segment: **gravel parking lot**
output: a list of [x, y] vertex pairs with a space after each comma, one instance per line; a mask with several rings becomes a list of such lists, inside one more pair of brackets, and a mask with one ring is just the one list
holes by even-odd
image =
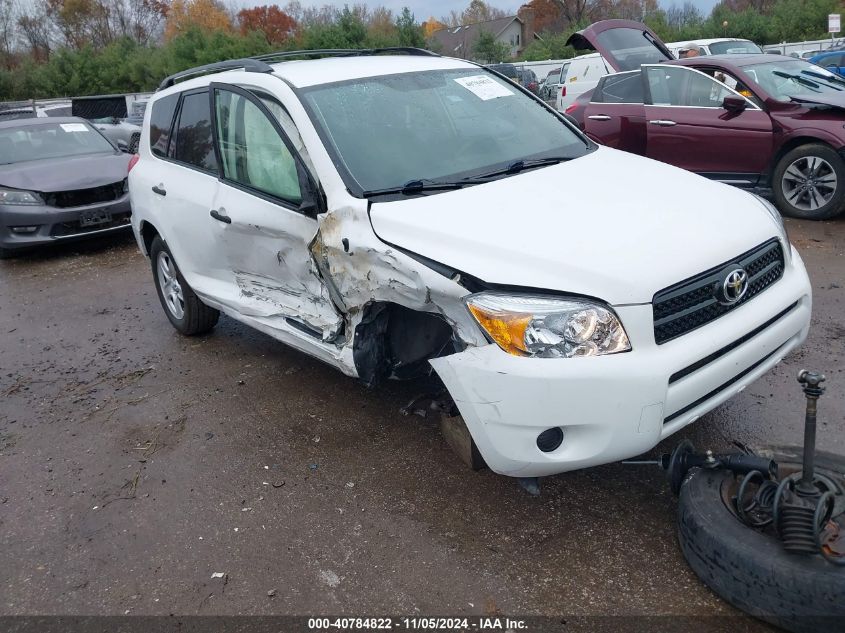
[[[734, 630], [765, 631], [768, 627], [740, 615], [703, 586], [685, 564], [675, 538], [675, 501], [657, 468], [614, 465], [548, 478], [538, 499], [528, 496], [512, 479], [469, 471], [448, 451], [435, 420], [401, 416], [398, 409], [427, 387], [420, 383], [395, 383], [373, 390], [224, 316], [212, 335], [188, 340], [173, 331], [158, 303], [147, 262], [128, 235], [118, 240], [65, 247], [0, 263], [0, 614], [314, 614], [730, 615]], [[814, 319], [809, 341], [766, 377], [659, 448], [667, 451], [685, 436], [701, 448], [725, 449], [734, 439], [754, 445], [800, 443], [804, 401], [794, 376], [805, 366], [828, 374], [828, 392], [820, 402], [819, 448], [845, 455], [845, 220], [833, 222], [787, 222], [791, 237], [803, 256], [814, 286]]]

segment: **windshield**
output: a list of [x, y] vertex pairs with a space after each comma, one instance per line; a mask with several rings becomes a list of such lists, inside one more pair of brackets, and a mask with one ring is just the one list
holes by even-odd
[[306, 106], [325, 143], [330, 147], [350, 191], [358, 195], [362, 192], [402, 186], [412, 180], [437, 180], [443, 182], [481, 174], [520, 160], [548, 157], [575, 158], [586, 153], [590, 146], [549, 109], [508, 82], [477, 68], [429, 71], [359, 79], [314, 87], [303, 91]]
[[115, 153], [115, 149], [109, 142], [87, 124], [82, 122], [58, 123], [47, 123], [0, 129], [0, 164], [7, 164], [37, 160], [100, 153]]
[[818, 66], [805, 61], [797, 60], [778, 60], [773, 62], [751, 65], [743, 67], [743, 72], [758, 84], [775, 99], [782, 101], [790, 101], [792, 97], [811, 97], [821, 95], [842, 94], [845, 90], [845, 79]]
[[710, 43], [709, 48], [712, 55], [729, 54], [759, 54], [763, 52], [757, 45], [749, 41], [738, 40], [734, 41], [725, 41]]

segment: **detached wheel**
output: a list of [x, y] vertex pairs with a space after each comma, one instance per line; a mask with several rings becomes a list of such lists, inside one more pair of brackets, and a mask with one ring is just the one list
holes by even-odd
[[[845, 619], [845, 567], [832, 564], [818, 555], [809, 556], [789, 554], [775, 537], [745, 526], [728, 506], [725, 494], [732, 484], [733, 475], [725, 470], [709, 471], [701, 469], [694, 472], [682, 487], [679, 502], [678, 527], [680, 545], [687, 562], [703, 582], [723, 599], [751, 615], [796, 633], [827, 633], [837, 629]], [[824, 474], [845, 482], [845, 457], [817, 452], [816, 467]], [[781, 468], [790, 463], [792, 471], [801, 461], [801, 449], [779, 449], [758, 453], [776, 460]]]
[[160, 237], [155, 236], [150, 249], [152, 271], [158, 295], [163, 308], [172, 325], [181, 333], [189, 336], [201, 334], [210, 331], [218, 321], [219, 315], [218, 311], [203, 304], [184, 279], [167, 245]]
[[792, 150], [782, 157], [774, 170], [772, 188], [778, 207], [783, 214], [797, 218], [820, 220], [832, 218], [845, 210], [845, 161], [833, 148], [822, 144], [808, 144]]

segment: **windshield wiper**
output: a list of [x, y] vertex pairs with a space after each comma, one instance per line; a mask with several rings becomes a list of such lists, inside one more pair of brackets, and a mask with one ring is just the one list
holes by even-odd
[[794, 80], [807, 86], [811, 88], [821, 88], [821, 85], [813, 81], [800, 76], [800, 75], [791, 74], [776, 70], [771, 73], [780, 77]]
[[369, 197], [385, 195], [395, 195], [399, 194], [409, 196], [430, 191], [443, 191], [460, 189], [466, 185], [476, 183], [468, 182], [440, 182], [417, 179], [418, 180], [411, 180], [399, 187], [386, 188], [362, 191], [363, 197]]
[[465, 181], [490, 178], [503, 175], [510, 175], [519, 173], [526, 169], [561, 163], [573, 159], [570, 157], [554, 156], [556, 157], [550, 157], [535, 159], [523, 159], [514, 161], [505, 168], [463, 179]]

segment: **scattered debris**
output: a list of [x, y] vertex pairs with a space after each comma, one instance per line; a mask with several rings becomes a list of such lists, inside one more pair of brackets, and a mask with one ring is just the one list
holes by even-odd
[[347, 481], [346, 486], [348, 488], [352, 488], [355, 486], [354, 482], [350, 482], [352, 481], [348, 482]]
[[309, 465], [309, 469], [313, 471], [315, 471], [318, 469], [318, 465], [317, 463], [313, 463]]
[[227, 573], [223, 572], [213, 572], [211, 576], [212, 579], [221, 578], [225, 578]]
[[273, 482], [272, 486], [275, 488], [280, 488], [286, 484], [285, 480], [282, 480], [278, 482]]
[[276, 589], [272, 589], [267, 592], [267, 596], [271, 598], [276, 596], [277, 591]]
[[321, 570], [319, 575], [322, 582], [328, 586], [332, 588], [337, 587], [340, 583], [341, 579], [334, 571], [330, 570], [323, 571]]

